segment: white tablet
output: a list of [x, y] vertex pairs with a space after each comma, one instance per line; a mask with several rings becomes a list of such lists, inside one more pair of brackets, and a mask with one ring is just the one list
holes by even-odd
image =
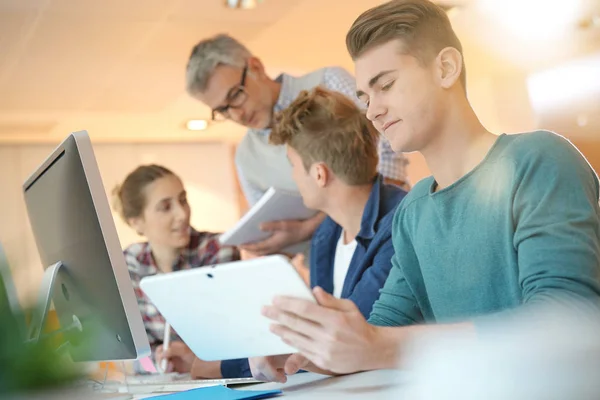
[[140, 284], [141, 288], [177, 333], [199, 358], [206, 361], [221, 360], [292, 353], [297, 350], [286, 344], [277, 336], [270, 332], [269, 327], [272, 321], [261, 315], [262, 306], [271, 305], [274, 295], [284, 295], [315, 301], [312, 293], [295, 269], [284, 256], [274, 255], [255, 259], [222, 264], [212, 267], [198, 268], [143, 278]]

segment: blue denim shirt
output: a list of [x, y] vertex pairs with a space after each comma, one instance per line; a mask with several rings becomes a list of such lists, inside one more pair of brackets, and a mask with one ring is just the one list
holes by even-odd
[[[356, 238], [357, 246], [349, 266], [342, 291], [341, 298], [353, 300], [365, 318], [368, 318], [374, 303], [379, 298], [379, 291], [383, 286], [391, 269], [391, 260], [394, 253], [391, 230], [394, 213], [397, 206], [407, 193], [397, 186], [384, 184], [382, 175], [377, 175], [363, 214], [360, 230]], [[329, 293], [333, 293], [334, 261], [337, 243], [343, 228], [328, 216], [317, 229], [313, 235], [311, 243], [310, 270], [311, 287], [319, 286]], [[224, 378], [242, 377], [251, 376], [250, 370], [247, 359], [225, 360], [221, 365], [221, 371]]]

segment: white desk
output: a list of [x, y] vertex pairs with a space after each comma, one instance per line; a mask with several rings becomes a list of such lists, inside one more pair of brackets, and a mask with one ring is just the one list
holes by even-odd
[[402, 382], [402, 372], [395, 370], [379, 370], [343, 376], [333, 377], [309, 373], [296, 374], [288, 377], [288, 382], [284, 384], [269, 383], [246, 386], [244, 390], [263, 390], [280, 389], [284, 392], [282, 398], [307, 399], [328, 399], [332, 400], [339, 399], [391, 399], [401, 392]]
[[[379, 370], [343, 376], [333, 377], [311, 373], [302, 373], [294, 375], [288, 377], [288, 382], [284, 384], [274, 383], [268, 383], [238, 386], [233, 387], [233, 389], [248, 390], [269, 390], [278, 389], [282, 390], [284, 394], [274, 398], [313, 399], [326, 399], [330, 400], [343, 399], [389, 399], [396, 398], [401, 391], [402, 383], [402, 373], [398, 371], [386, 370]], [[147, 399], [159, 394], [136, 394], [132, 399]]]
[[[274, 398], [311, 399], [326, 399], [330, 400], [343, 399], [397, 399], [402, 392], [404, 376], [402, 372], [393, 370], [379, 370], [343, 376], [333, 377], [311, 373], [303, 373], [289, 376], [286, 384], [269, 383], [236, 386], [232, 389], [249, 390], [265, 390], [280, 389], [284, 393]], [[146, 399], [167, 393], [138, 393], [133, 395], [113, 393], [95, 393], [83, 388], [75, 388], [71, 390], [66, 389], [44, 392], [31, 396], [15, 397], [15, 400], [78, 400], [83, 398], [93, 400], [135, 400]]]

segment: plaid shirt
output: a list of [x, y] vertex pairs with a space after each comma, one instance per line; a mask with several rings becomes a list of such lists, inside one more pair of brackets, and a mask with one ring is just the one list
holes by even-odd
[[[150, 244], [146, 242], [132, 244], [124, 250], [126, 262], [142, 316], [150, 344], [153, 350], [162, 343], [164, 337], [165, 321], [162, 316], [140, 288], [140, 282], [142, 278], [162, 273], [155, 263]], [[236, 247], [222, 246], [218, 241], [219, 234], [206, 232], [198, 232], [192, 228], [190, 243], [182, 252], [179, 258], [173, 266], [173, 271], [194, 268], [239, 260], [239, 253]], [[173, 340], [181, 340], [174, 331], [172, 333]]]
[[[391, 148], [389, 143], [385, 137], [381, 134], [378, 148], [379, 158], [378, 171], [385, 177], [409, 183], [407, 169], [409, 162], [407, 158], [401, 153], [395, 153]], [[364, 109], [366, 104], [356, 97], [356, 85], [354, 77], [346, 70], [341, 67], [325, 67], [323, 70], [323, 80], [320, 84], [328, 89], [342, 93], [352, 100], [359, 108]], [[281, 83], [281, 90], [277, 102], [274, 107], [274, 112], [279, 112], [285, 109], [296, 99], [299, 94], [292, 83], [302, 78], [293, 76], [286, 74], [281, 74], [276, 80]], [[250, 205], [255, 205], [265, 192], [258, 188], [245, 178], [243, 169], [236, 165], [237, 174], [243, 191], [246, 198]], [[271, 129], [252, 129], [250, 130], [263, 135], [270, 135]]]

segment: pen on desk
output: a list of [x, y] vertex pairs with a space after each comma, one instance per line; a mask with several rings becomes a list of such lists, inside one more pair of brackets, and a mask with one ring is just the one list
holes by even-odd
[[[169, 347], [170, 337], [170, 333], [171, 329], [170, 325], [167, 321], [165, 324], [164, 332], [163, 349], [163, 354], [167, 351]], [[161, 362], [160, 368], [164, 374], [166, 372], [168, 360], [164, 357]]]

